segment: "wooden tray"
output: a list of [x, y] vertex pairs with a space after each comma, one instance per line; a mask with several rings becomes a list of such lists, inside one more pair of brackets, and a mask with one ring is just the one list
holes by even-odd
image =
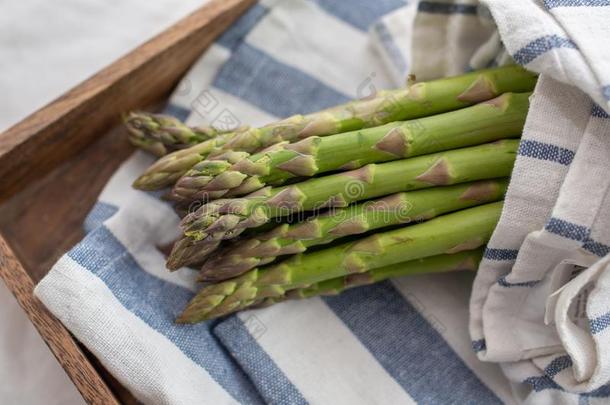
[[83, 237], [82, 223], [104, 185], [115, 170], [133, 151], [120, 124], [120, 114], [130, 110], [162, 105], [180, 78], [216, 37], [253, 4], [256, 0], [214, 0], [203, 7], [24, 120], [0, 135], [0, 276], [11, 290], [55, 356], [87, 402], [108, 404], [135, 403], [135, 399], [104, 370], [93, 356], [84, 349], [57, 319], [53, 317], [33, 295], [33, 287], [43, 277], [58, 258]]

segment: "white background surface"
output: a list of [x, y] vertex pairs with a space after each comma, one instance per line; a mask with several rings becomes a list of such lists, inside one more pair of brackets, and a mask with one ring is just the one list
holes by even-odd
[[[16, 123], [78, 83], [207, 1], [205, 0], [157, 0], [153, 1], [139, 0], [23, 0], [16, 2], [0, 0], [0, 132]], [[5, 286], [0, 280], [0, 404], [81, 404], [82, 399]]]

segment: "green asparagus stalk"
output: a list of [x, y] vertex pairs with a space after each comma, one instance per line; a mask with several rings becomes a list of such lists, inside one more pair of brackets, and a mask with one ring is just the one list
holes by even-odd
[[171, 116], [162, 114], [152, 114], [144, 112], [131, 112], [124, 118], [124, 123], [128, 131], [128, 138], [133, 145], [145, 150], [159, 157], [179, 149], [183, 149], [214, 138], [220, 134], [228, 132], [226, 131], [221, 131], [213, 127], [189, 127], [185, 125], [179, 120]]
[[302, 288], [298, 288], [287, 291], [283, 296], [266, 298], [258, 301], [253, 305], [237, 308], [236, 311], [246, 308], [262, 308], [291, 299], [304, 299], [319, 296], [326, 296], [337, 295], [350, 288], [373, 284], [387, 279], [419, 274], [425, 274], [442, 273], [458, 271], [476, 271], [482, 257], [483, 248], [451, 254], [445, 254], [398, 263], [371, 270], [364, 273], [352, 274], [327, 280]]
[[377, 97], [355, 101], [319, 112], [306, 115], [297, 115], [261, 128], [251, 128], [240, 132], [223, 134], [187, 149], [177, 151], [162, 158], [154, 164], [134, 182], [134, 187], [145, 190], [155, 190], [170, 186], [197, 163], [205, 159], [220, 148], [227, 150], [242, 151], [252, 153], [282, 141], [294, 141], [312, 136], [324, 136], [381, 125], [395, 121], [406, 120], [458, 109], [490, 99], [507, 92], [527, 92], [532, 90], [536, 81], [536, 76], [517, 66], [509, 66], [474, 72], [459, 76], [415, 84], [407, 88], [383, 92]]
[[323, 295], [337, 295], [347, 289], [359, 286], [368, 285], [389, 279], [410, 275], [438, 273], [457, 271], [476, 271], [482, 258], [483, 248], [451, 254], [438, 255], [395, 264], [371, 270], [365, 273], [353, 274], [324, 281], [299, 289], [289, 290], [286, 295], [289, 299], [300, 299]]
[[398, 263], [441, 254], [451, 254], [474, 249], [484, 245], [489, 239], [499, 219], [502, 207], [502, 202], [495, 202], [441, 216], [422, 223], [372, 235], [358, 240], [314, 252], [296, 255], [278, 264], [263, 268], [252, 270], [234, 279], [204, 287], [188, 305], [177, 321], [184, 323], [194, 323], [224, 315], [256, 303], [268, 297], [281, 297], [288, 291], [343, 276], [364, 273], [371, 270]]
[[345, 207], [351, 203], [404, 191], [508, 176], [512, 169], [519, 140], [503, 140], [492, 143], [379, 164], [370, 164], [356, 170], [307, 180], [303, 182], [277, 188], [264, 188], [247, 197], [232, 199], [220, 199], [204, 205], [196, 211], [184, 217], [181, 224], [185, 237], [174, 246], [167, 263], [168, 269], [176, 269], [184, 265], [198, 263], [217, 247], [221, 240], [234, 238], [244, 230], [267, 223], [271, 218], [286, 216], [295, 212], [315, 210], [332, 207]]
[[246, 195], [267, 185], [277, 186], [294, 177], [310, 177], [321, 173], [343, 169], [354, 169], [370, 163], [375, 163], [416, 156], [518, 136], [521, 134], [528, 108], [529, 93], [506, 93], [496, 98], [467, 108], [404, 122], [395, 122], [381, 126], [324, 137], [314, 136], [293, 144], [286, 144], [272, 151], [256, 154], [235, 163], [217, 161], [203, 161], [197, 164], [176, 182], [170, 197], [177, 201], [184, 202]]
[[221, 249], [203, 264], [200, 277], [201, 281], [218, 281], [235, 277], [253, 268], [271, 263], [280, 256], [305, 252], [310, 247], [329, 243], [342, 237], [359, 234], [385, 227], [429, 219], [446, 213], [502, 199], [508, 183], [507, 178], [432, 188], [395, 194], [383, 198], [332, 210], [328, 214], [314, 217], [309, 220], [292, 224], [283, 224], [270, 231], [236, 243], [231, 247]]

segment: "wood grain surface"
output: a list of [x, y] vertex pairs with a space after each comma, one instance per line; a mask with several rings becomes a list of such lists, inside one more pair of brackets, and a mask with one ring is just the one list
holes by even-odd
[[4, 239], [0, 235], [0, 276], [15, 296], [20, 305], [26, 312], [32, 322], [75, 385], [85, 400], [90, 403], [102, 404], [118, 404], [118, 402], [108, 387], [77, 345], [69, 333], [63, 326], [33, 295], [34, 284], [19, 262], [15, 257]]
[[0, 201], [5, 200], [38, 178], [41, 173], [45, 173], [72, 157], [118, 122], [122, 113], [155, 103], [168, 94], [185, 72], [218, 35], [222, 32], [255, 1], [251, 0], [214, 0], [206, 6], [198, 10], [158, 36], [139, 47], [48, 105], [0, 135]]
[[203, 7], [24, 120], [0, 135], [0, 276], [14, 294], [56, 357], [87, 402], [105, 404], [136, 403], [135, 398], [108, 374], [91, 354], [81, 347], [57, 319], [52, 316], [32, 294], [34, 284], [46, 274], [54, 262], [83, 236], [82, 227], [84, 218], [96, 200], [97, 196], [111, 175], [133, 150], [126, 140], [124, 131], [120, 125], [120, 116], [127, 111], [163, 103], [177, 82], [197, 58], [230, 24], [253, 4], [256, 0], [214, 0]]
[[128, 143], [124, 129], [118, 127], [89, 146], [76, 156], [61, 165], [36, 182], [27, 187], [0, 206], [0, 230], [32, 279], [37, 284], [61, 255], [77, 243], [84, 236], [83, 227], [83, 220], [96, 201], [97, 197], [112, 174], [125, 159], [133, 152], [133, 147]]

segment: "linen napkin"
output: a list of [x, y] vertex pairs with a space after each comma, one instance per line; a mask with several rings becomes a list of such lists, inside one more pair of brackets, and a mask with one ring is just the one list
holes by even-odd
[[[498, 365], [479, 361], [472, 349], [467, 325], [471, 274], [451, 274], [409, 277], [349, 291], [339, 296], [289, 302], [193, 326], [177, 326], [172, 321], [197, 289], [192, 269], [168, 273], [159, 248], [177, 237], [177, 216], [154, 194], [132, 190], [130, 184], [153, 160], [139, 151], [120, 168], [107, 185], [85, 223], [88, 235], [59, 261], [36, 289], [36, 294], [99, 359], [110, 372], [140, 400], [146, 403], [371, 403], [405, 402], [438, 403], [452, 402], [485, 403], [514, 402], [514, 393], [529, 392], [527, 383], [512, 388]], [[462, 62], [474, 60], [480, 65], [493, 53], [494, 64], [508, 60], [507, 53], [494, 53], [500, 41], [490, 16], [481, 17], [476, 3], [405, 2], [398, 0], [340, 2], [335, 0], [265, 0], [253, 7], [201, 57], [177, 88], [165, 111], [194, 124], [212, 124], [225, 130], [244, 124], [258, 125], [292, 114], [313, 111], [401, 84], [406, 72], [417, 72], [417, 55], [428, 43], [410, 47], [411, 39], [419, 35], [422, 17], [441, 28], [453, 17], [465, 28], [443, 30], [448, 36], [460, 31], [456, 45], [468, 44], [467, 52], [455, 47], [450, 56], [459, 56], [461, 64], [446, 63], [445, 68], [430, 74], [458, 73], [469, 68]], [[559, 390], [531, 390], [530, 399]], [[438, 49], [428, 47], [429, 56], [444, 60]], [[600, 271], [589, 277], [601, 281]]]
[[[610, 395], [610, 358], [608, 352], [610, 340], [610, 306], [608, 285], [610, 252], [610, 164], [608, 160], [610, 149], [610, 86], [610, 50], [606, 44], [610, 34], [610, 2], [591, 0], [533, 0], [511, 1], [484, 0], [479, 2], [420, 2], [410, 39], [413, 58], [410, 73], [427, 78], [514, 61], [541, 74], [531, 105], [501, 220], [489, 244], [474, 284], [470, 307], [470, 329], [474, 349], [482, 360], [500, 362], [511, 381], [528, 385], [514, 386], [518, 399], [539, 403], [602, 401]], [[399, 33], [401, 29], [387, 17], [384, 21], [390, 32]]]
[[[194, 281], [195, 272], [186, 268], [170, 274], [165, 268], [163, 254], [157, 249], [177, 237], [177, 216], [155, 195], [132, 190], [130, 184], [153, 160], [139, 151], [115, 173], [84, 224], [88, 235], [56, 264], [36, 290], [37, 295], [96, 356], [106, 368], [142, 402], [182, 404], [201, 403], [368, 403], [511, 402], [509, 386], [498, 366], [479, 362], [471, 350], [467, 327], [468, 290], [473, 275], [465, 274], [414, 277], [355, 290], [341, 296], [288, 303], [193, 326], [174, 325], [173, 320], [198, 288]], [[253, 7], [202, 56], [180, 84], [165, 111], [194, 124], [210, 124], [226, 129], [244, 124], [261, 125], [283, 116], [317, 110], [395, 85], [367, 29], [382, 16], [405, 5], [399, 0], [341, 2], [330, 0], [306, 0], [264, 1]]]

